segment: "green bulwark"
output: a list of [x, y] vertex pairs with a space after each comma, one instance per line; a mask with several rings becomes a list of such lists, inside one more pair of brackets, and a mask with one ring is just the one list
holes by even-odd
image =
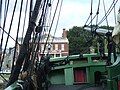
[[108, 87], [109, 90], [120, 90], [120, 85], [119, 87], [120, 83], [120, 54], [117, 58], [116, 62], [112, 65], [107, 67], [108, 75], [107, 83]]
[[[107, 82], [107, 89], [110, 90], [120, 90], [120, 56], [118, 56], [116, 62], [112, 63], [114, 64], [110, 66], [106, 66], [105, 63], [105, 61], [100, 59], [98, 54], [84, 54], [83, 57], [81, 57], [78, 55], [73, 55], [68, 57], [55, 58], [51, 58], [51, 63], [57, 63], [66, 60], [66, 58], [69, 62], [68, 64], [54, 67], [52, 69], [48, 76], [48, 80], [50, 80], [51, 84], [57, 84], [72, 85], [77, 84], [88, 83], [92, 84], [104, 81]], [[17, 81], [11, 85], [7, 88], [4, 90], [17, 90], [17, 88], [21, 88], [21, 86], [16, 83], [19, 81]], [[105, 77], [104, 78], [100, 77], [102, 76], [105, 75]]]
[[[104, 73], [106, 70], [105, 66], [106, 67], [104, 60], [100, 60], [99, 55], [97, 54], [84, 54], [82, 58], [81, 59], [80, 55], [74, 55], [67, 57], [56, 58], [51, 58], [51, 60], [49, 60], [53, 63], [59, 62], [65, 60], [67, 58], [69, 59], [67, 60], [71, 61], [66, 65], [54, 67], [54, 68], [49, 74], [49, 80], [50, 80], [52, 84], [61, 84], [70, 85], [82, 83], [95, 83], [95, 73], [97, 72]], [[82, 79], [76, 75], [78, 73], [79, 75], [79, 71], [82, 72], [84, 72], [82, 76], [80, 77], [84, 77]], [[58, 72], [55, 71], [60, 71], [59, 74], [58, 76]], [[51, 77], [53, 74], [54, 72], [54, 76], [52, 77]], [[60, 78], [62, 81], [62, 82], [59, 80]], [[57, 79], [56, 77], [55, 75], [57, 75]], [[78, 71], [77, 73], [75, 72]], [[79, 81], [82, 80], [84, 81]], [[76, 79], [80, 79], [78, 80]]]

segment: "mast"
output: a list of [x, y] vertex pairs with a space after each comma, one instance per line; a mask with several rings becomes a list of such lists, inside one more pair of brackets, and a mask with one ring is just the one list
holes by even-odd
[[[1, 23], [2, 13], [2, 0], [0, 0], [0, 25], [1, 27]], [[0, 36], [1, 34], [1, 28], [0, 30]], [[0, 47], [1, 49], [1, 45]]]
[[10, 78], [9, 82], [7, 86], [8, 86], [15, 82], [18, 78], [21, 68], [22, 65], [25, 58], [26, 53], [27, 54], [29, 47], [29, 42], [31, 38], [31, 35], [34, 30], [36, 26], [37, 17], [38, 17], [39, 10], [41, 3], [42, 0], [36, 0], [35, 6], [33, 11], [32, 14], [31, 19], [30, 19], [28, 28], [24, 39], [23, 44], [21, 47], [20, 52], [18, 56], [18, 59], [17, 59], [15, 67], [14, 67], [12, 72]]
[[[1, 27], [1, 23], [2, 13], [2, 0], [0, 0], [0, 25]], [[2, 50], [1, 43], [0, 46], [0, 59], [1, 61]], [[1, 28], [0, 30], [0, 36], [1, 34]]]
[[[2, 0], [0, 0], [0, 25], [1, 27], [1, 23], [2, 13]], [[0, 32], [1, 34], [1, 29]]]

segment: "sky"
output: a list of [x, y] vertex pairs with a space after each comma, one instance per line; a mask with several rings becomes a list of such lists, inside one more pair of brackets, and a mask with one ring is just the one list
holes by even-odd
[[[87, 19], [90, 14], [91, 10], [91, 0], [63, 0], [63, 1], [60, 17], [56, 33], [56, 35], [54, 36], [61, 37], [62, 35], [63, 28], [65, 28], [67, 30], [71, 29], [74, 26], [84, 26], [85, 23]], [[12, 28], [12, 30], [10, 34], [13, 38], [15, 38], [17, 29], [18, 18], [19, 14], [20, 0], [17, 0], [18, 1], [17, 8], [15, 14], [15, 16], [13, 22], [11, 30]], [[8, 33], [9, 27], [9, 26], [12, 14], [13, 8], [15, 1], [15, 0], [10, 0], [10, 6], [8, 10], [7, 20], [6, 21], [5, 29]], [[115, 24], [114, 9], [110, 14], [107, 19], [108, 19], [108, 24], [111, 26], [115, 26]], [[99, 12], [98, 21], [98, 23], [105, 14], [103, 6], [103, 0], [100, 0], [100, 8]], [[98, 3], [99, 0], [93, 0], [93, 4], [92, 6], [93, 10], [91, 11], [93, 11], [93, 15], [91, 16], [94, 16], [95, 15], [97, 11]], [[21, 23], [20, 29], [20, 31], [23, 25], [24, 21], [25, 4], [27, 0], [23, 0], [24, 7], [22, 13]], [[113, 1], [113, 0], [104, 0], [105, 4], [106, 12], [112, 3]], [[57, 19], [57, 14], [58, 16], [59, 7], [58, 9], [55, 20], [53, 24], [52, 30], [51, 34], [55, 33], [54, 32]], [[117, 2], [115, 9], [117, 10], [115, 10], [116, 14], [117, 14], [120, 3], [120, 0], [118, 0], [118, 4]], [[55, 6], [57, 2], [57, 0], [53, 0], [52, 9], [53, 12], [55, 10]], [[13, 40], [9, 40], [8, 45], [9, 46], [11, 47], [14, 46], [14, 42]], [[106, 20], [100, 25], [107, 25]], [[3, 15], [2, 13], [2, 24], [3, 24], [4, 13]], [[25, 22], [26, 23], [25, 30], [27, 29], [27, 24], [29, 23]], [[95, 24], [96, 19], [91, 23]], [[19, 37], [21, 37], [22, 32], [21, 34], [20, 32]], [[27, 20], [25, 21], [28, 21], [28, 17], [27, 15]], [[7, 35], [4, 38], [5, 41]], [[29, 3], [30, 0], [28, 0]], [[4, 11], [1, 12], [3, 13]], [[51, 17], [53, 14], [52, 12], [52, 14]], [[27, 13], [28, 15], [28, 12]], [[5, 45], [5, 42], [4, 43]]]
[[[58, 30], [63, 30], [62, 29], [62, 28], [66, 28], [68, 30], [74, 26], [84, 26], [85, 23], [87, 19], [90, 14], [91, 10], [91, 0], [63, 0], [63, 4], [60, 18], [58, 28]], [[108, 17], [108, 23], [110, 26], [114, 26], [115, 25], [114, 14], [114, 9]], [[101, 1], [100, 4], [100, 8], [99, 13], [98, 20], [99, 22], [104, 15], [105, 15], [103, 5], [103, 0], [100, 0]], [[97, 11], [98, 3], [99, 0], [95, 0], [93, 0], [93, 13], [92, 17], [93, 16], [95, 15]], [[108, 9], [112, 3], [113, 0], [104, 0], [105, 4], [106, 11], [107, 9], [108, 11]], [[118, 0], [118, 2], [116, 6], [116, 14], [118, 9], [119, 8], [120, 2], [120, 0]], [[107, 25], [106, 20], [100, 25]], [[96, 20], [96, 18], [93, 22], [93, 24], [96, 24], [95, 22]], [[57, 31], [59, 32], [61, 31]]]

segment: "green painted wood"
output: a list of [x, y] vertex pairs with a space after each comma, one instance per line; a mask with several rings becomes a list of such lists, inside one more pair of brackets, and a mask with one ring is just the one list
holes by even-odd
[[13, 83], [13, 84], [3, 90], [22, 90], [22, 85], [19, 84], [19, 83], [24, 81], [21, 80], [19, 80]]
[[88, 84], [90, 81], [90, 76], [89, 78], [90, 72], [89, 73], [90, 70], [89, 69], [91, 68], [87, 67], [86, 68], [86, 74]]
[[115, 79], [111, 80], [107, 79], [107, 84], [108, 90], [118, 90], [118, 84], [116, 80]]
[[112, 79], [113, 78], [118, 75], [120, 75], [120, 54], [117, 58], [116, 62], [112, 65], [107, 67], [108, 72], [109, 76], [108, 78]]
[[[105, 65], [106, 65], [104, 61], [100, 60], [101, 61], [94, 61], [93, 62], [92, 57], [99, 57], [99, 55], [95, 53], [96, 54], [83, 54], [83, 57], [86, 58], [87, 58], [87, 62], [85, 62], [79, 58], [79, 55], [73, 55], [68, 57], [67, 56], [68, 60], [72, 61], [72, 63], [62, 66], [58, 66], [53, 69], [57, 70], [62, 69], [64, 70], [64, 73], [65, 77], [64, 75], [65, 81], [64, 83], [67, 85], [73, 85], [74, 81], [74, 73], [73, 69], [76, 68], [84, 68], [82, 67], [86, 68], [86, 72], [87, 82], [89, 83], [93, 83], [95, 82], [94, 78], [95, 78], [94, 74], [96, 71], [105, 72], [106, 68], [105, 70]], [[52, 63], [61, 61], [65, 60], [66, 57], [58, 57], [60, 58], [55, 58], [53, 59], [52, 57], [51, 61]]]
[[[65, 60], [65, 58], [68, 58], [69, 60], [73, 60], [73, 61], [80, 58], [80, 55], [72, 55], [70, 56], [64, 56], [62, 57], [50, 58], [51, 63], [52, 62], [56, 62]], [[91, 57], [98, 57], [100, 55], [96, 53], [93, 53], [89, 54], [83, 54], [83, 57], [87, 58], [85, 57], [89, 58], [88, 57], [90, 58]]]
[[74, 77], [73, 68], [66, 68], [64, 69], [65, 75], [65, 85], [73, 85], [74, 81]]
[[93, 66], [90, 66], [89, 69], [88, 73], [89, 71], [89, 76], [90, 80], [89, 78], [89, 83], [95, 83], [95, 72], [97, 72], [97, 71], [102, 73], [106, 71], [106, 70], [105, 66], [95, 66], [97, 67]]
[[57, 69], [59, 70], [54, 70], [49, 73], [48, 78], [50, 80], [51, 84], [65, 84], [65, 79], [64, 75], [65, 77], [64, 73], [64, 69]]
[[[116, 62], [112, 65], [107, 67], [108, 75], [107, 85], [108, 83], [108, 89], [113, 90], [117, 90], [118, 88], [118, 81], [120, 78], [120, 55], [118, 55]], [[112, 87], [113, 89], [111, 89]], [[113, 87], [114, 87], [115, 88], [113, 88]]]
[[86, 57], [88, 58], [88, 63], [91, 63], [92, 61], [92, 60], [90, 56]]

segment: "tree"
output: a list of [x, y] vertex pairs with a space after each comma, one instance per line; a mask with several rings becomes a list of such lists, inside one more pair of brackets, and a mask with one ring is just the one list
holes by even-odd
[[100, 26], [100, 28], [111, 30], [113, 30], [115, 28], [111, 26]]
[[[97, 51], [97, 44], [99, 40], [102, 40], [104, 44], [104, 40], [101, 39], [104, 39], [104, 35], [100, 34], [102, 35], [95, 34], [94, 32], [92, 33], [85, 30], [81, 27], [74, 26], [73, 28], [69, 29], [68, 36], [67, 35], [69, 42], [69, 51], [70, 55], [78, 54], [83, 53], [89, 53], [90, 51], [89, 50], [90, 46], [92, 46], [96, 48], [96, 53]], [[110, 27], [106, 26], [100, 26], [100, 28], [106, 29], [113, 30], [114, 27], [108, 26]], [[95, 25], [92, 26], [97, 27]]]
[[[84, 30], [82, 29], [84, 28], [75, 26], [71, 29], [69, 29], [68, 36], [67, 35], [69, 42], [69, 51], [70, 55], [78, 54], [83, 53], [89, 53], [89, 47], [91, 46], [92, 42], [92, 37], [91, 33]], [[91, 39], [87, 40], [86, 40], [86, 37]]]

